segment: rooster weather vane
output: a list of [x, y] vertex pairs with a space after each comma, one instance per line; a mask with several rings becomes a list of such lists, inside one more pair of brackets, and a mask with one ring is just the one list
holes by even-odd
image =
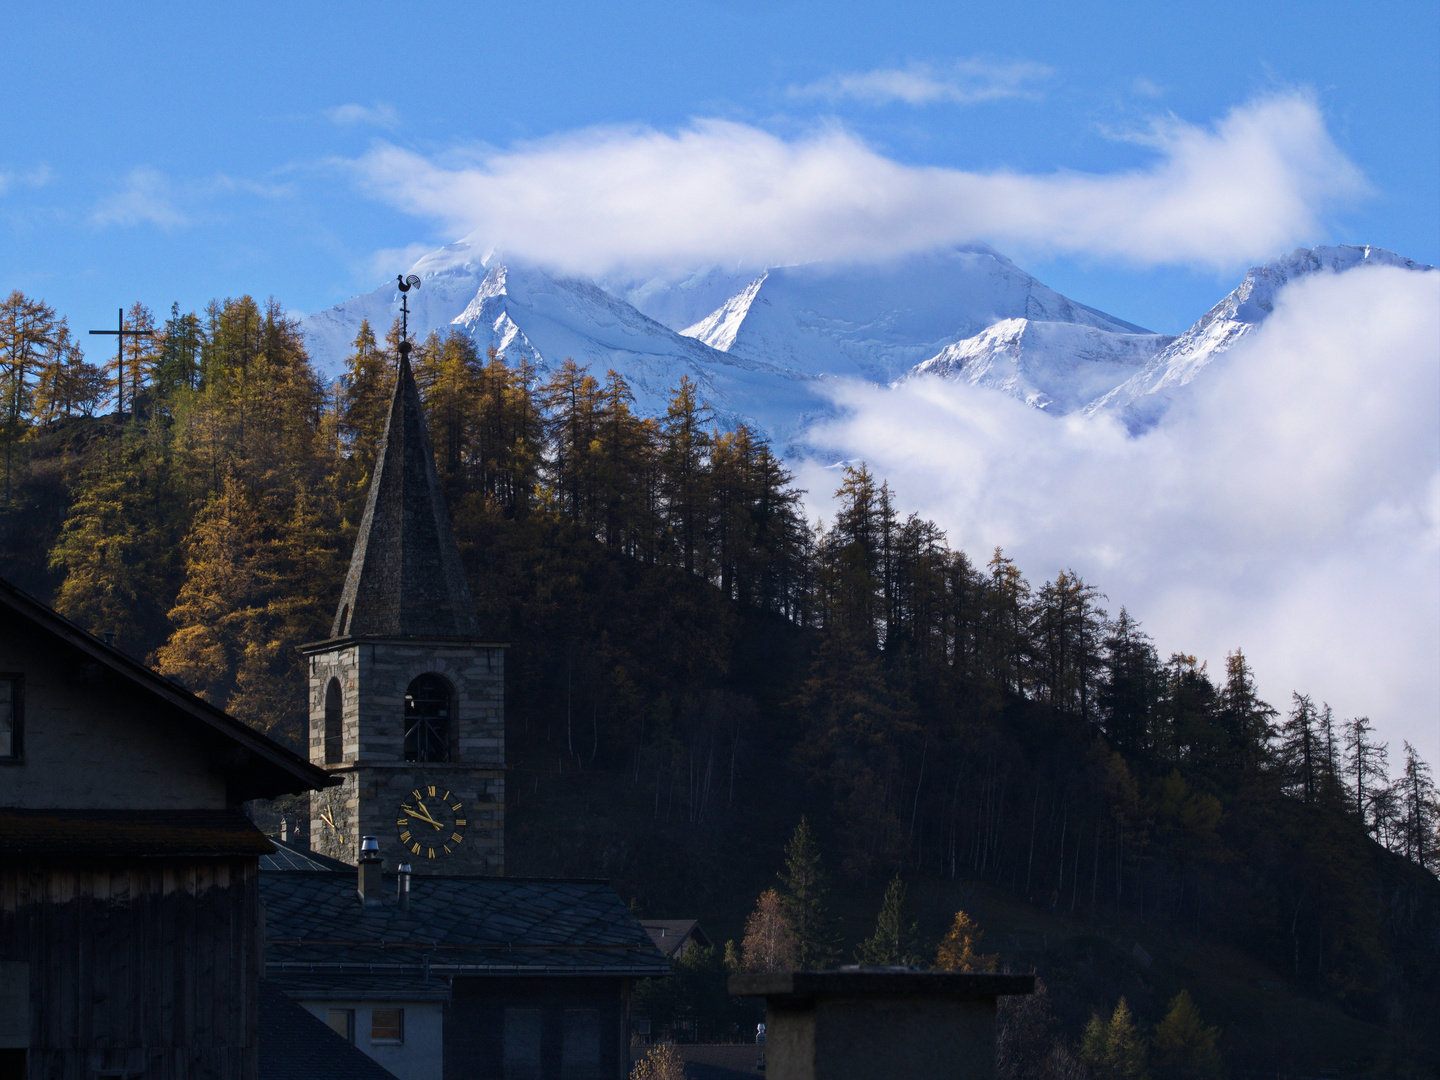
[[403, 359], [407, 359], [411, 348], [408, 339], [408, 292], [412, 289], [418, 289], [421, 285], [421, 280], [417, 275], [397, 275], [398, 286], [402, 297], [402, 329], [399, 350]]

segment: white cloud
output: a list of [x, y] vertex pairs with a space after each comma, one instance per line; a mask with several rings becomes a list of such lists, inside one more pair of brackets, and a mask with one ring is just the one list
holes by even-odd
[[[1257, 669], [1263, 693], [1282, 708], [1296, 688], [1327, 701], [1343, 716], [1367, 712], [1395, 749], [1407, 738], [1432, 762], [1440, 763], [1440, 364], [1440, 274], [1376, 267], [1304, 279], [1284, 289], [1267, 323], [1193, 384], [1191, 394], [1154, 431], [1133, 440], [1109, 419], [1051, 418], [993, 391], [933, 379], [907, 382], [890, 391], [848, 384], [839, 395], [849, 414], [813, 436], [845, 458], [867, 459], [876, 473], [891, 480], [902, 504], [941, 523], [954, 543], [981, 561], [1002, 544], [1037, 583], [1069, 566], [1107, 593], [1112, 614], [1123, 604], [1143, 622], [1162, 651], [1196, 652], [1222, 674], [1225, 652], [1242, 646]], [[811, 464], [801, 474], [814, 496], [835, 488], [835, 473]]]
[[324, 115], [333, 123], [339, 126], [373, 126], [391, 129], [399, 125], [400, 117], [398, 111], [391, 105], [379, 103], [372, 107], [351, 103], [324, 110]]
[[4, 194], [14, 187], [37, 188], [45, 186], [53, 176], [48, 165], [40, 164], [30, 169], [18, 171], [6, 168], [0, 168], [0, 194]]
[[1209, 128], [1164, 118], [1141, 134], [1155, 156], [1148, 166], [1111, 174], [978, 172], [904, 164], [886, 157], [843, 128], [831, 126], [791, 141], [742, 123], [702, 119], [674, 133], [644, 128], [596, 128], [502, 151], [483, 151], [437, 160], [384, 144], [352, 163], [360, 179], [377, 197], [474, 240], [571, 270], [598, 273], [622, 267], [685, 267], [720, 261], [772, 265], [819, 259], [872, 259], [978, 239], [1034, 254], [1076, 253], [1143, 264], [1196, 264], [1229, 268], [1319, 236], [1326, 212], [1365, 193], [1362, 175], [1333, 142], [1313, 99], [1290, 93], [1239, 106]]
[[99, 201], [92, 215], [92, 221], [97, 224], [131, 226], [149, 223], [166, 229], [188, 224], [188, 217], [175, 205], [173, 187], [168, 178], [154, 168], [142, 166], [131, 171], [122, 190]]
[[804, 86], [791, 86], [790, 96], [802, 98], [821, 98], [833, 102], [849, 99], [872, 105], [882, 105], [898, 102], [918, 107], [937, 103], [968, 104], [1014, 97], [1039, 98], [1035, 85], [1049, 77], [1053, 70], [1045, 65], [1031, 62], [998, 62], [975, 59], [967, 59], [940, 66], [915, 62], [905, 67], [837, 74]]

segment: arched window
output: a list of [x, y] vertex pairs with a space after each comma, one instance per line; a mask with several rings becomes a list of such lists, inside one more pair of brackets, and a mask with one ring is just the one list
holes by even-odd
[[407, 689], [405, 697], [405, 721], [404, 740], [405, 760], [419, 762], [441, 762], [449, 759], [449, 747], [452, 693], [449, 683], [439, 675], [427, 673], [416, 678]]
[[343, 762], [343, 701], [341, 688], [338, 679], [332, 677], [326, 689], [324, 719], [324, 760], [327, 764]]

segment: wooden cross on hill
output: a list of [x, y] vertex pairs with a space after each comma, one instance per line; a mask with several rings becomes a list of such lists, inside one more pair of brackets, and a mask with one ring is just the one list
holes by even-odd
[[[123, 386], [124, 380], [124, 369], [123, 342], [127, 336], [136, 338], [153, 336], [154, 332], [150, 330], [127, 329], [124, 325], [124, 311], [122, 307], [118, 313], [117, 330], [89, 330], [90, 335], [117, 335], [117, 411], [122, 420], [125, 414]], [[132, 400], [135, 394], [137, 387], [132, 384]]]

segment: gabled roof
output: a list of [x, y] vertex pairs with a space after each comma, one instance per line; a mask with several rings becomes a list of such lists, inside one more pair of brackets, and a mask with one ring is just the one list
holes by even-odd
[[345, 1039], [270, 982], [262, 980], [259, 993], [258, 1080], [396, 1080], [394, 1075]]
[[283, 746], [85, 631], [34, 597], [0, 577], [0, 616], [19, 619], [72, 653], [83, 668], [92, 666], [97, 680], [109, 673], [152, 701], [156, 722], [179, 724], [214, 744], [217, 767], [225, 774], [232, 803], [299, 793], [328, 786], [333, 782], [328, 774]]
[[402, 350], [390, 411], [345, 584], [331, 631], [331, 640], [346, 637], [477, 637], [478, 624], [434, 461], [419, 394], [406, 353]]
[[657, 948], [668, 956], [673, 957], [683, 948], [687, 940], [692, 940], [700, 946], [709, 947], [713, 944], [696, 919], [641, 919], [640, 923], [650, 936]]
[[395, 901], [396, 876], [385, 874], [384, 904], [363, 908], [357, 897], [356, 872], [261, 872], [260, 889], [266, 908], [266, 977], [283, 980], [314, 976], [356, 976], [383, 972], [395, 978], [455, 974], [651, 976], [669, 974], [669, 964], [607, 881], [413, 875], [408, 909], [401, 910]]

